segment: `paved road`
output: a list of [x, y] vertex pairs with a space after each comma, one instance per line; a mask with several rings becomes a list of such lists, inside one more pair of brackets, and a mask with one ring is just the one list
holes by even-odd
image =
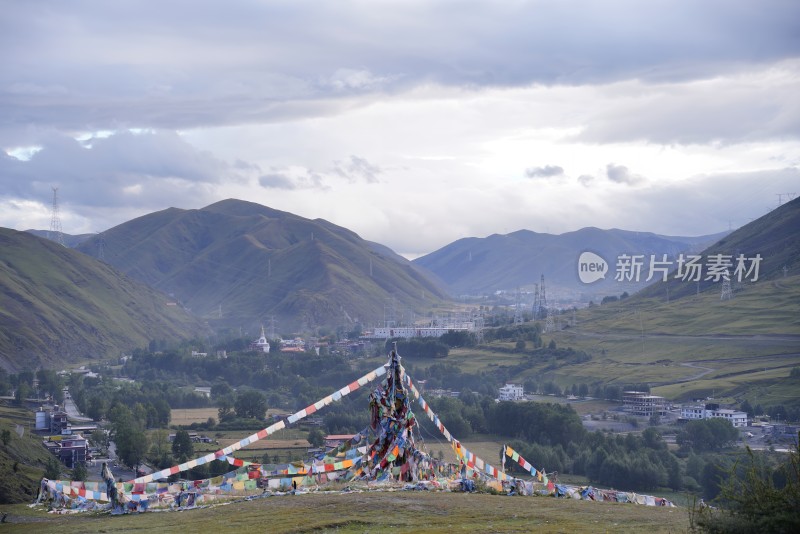
[[93, 422], [93, 419], [83, 416], [78, 409], [72, 398], [67, 396], [64, 400], [64, 409], [67, 414], [69, 419], [75, 422]]

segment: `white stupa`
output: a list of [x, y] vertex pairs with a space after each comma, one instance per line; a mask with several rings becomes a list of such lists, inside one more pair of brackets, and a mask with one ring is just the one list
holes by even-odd
[[264, 326], [262, 324], [261, 333], [259, 339], [253, 342], [250, 346], [251, 350], [257, 351], [265, 353], [270, 353], [270, 345], [267, 340], [265, 334], [264, 330]]

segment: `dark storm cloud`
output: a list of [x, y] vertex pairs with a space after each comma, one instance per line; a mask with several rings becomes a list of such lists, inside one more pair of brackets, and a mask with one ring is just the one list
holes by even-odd
[[628, 185], [635, 185], [644, 181], [644, 177], [630, 172], [630, 171], [626, 166], [609, 163], [606, 167], [606, 175], [609, 180], [616, 183]]
[[[0, 24], [0, 111], [3, 130], [34, 124], [68, 130], [115, 129], [128, 126], [175, 128], [254, 122], [333, 113], [339, 105], [333, 101], [372, 92], [376, 98], [425, 83], [475, 87], [526, 85], [532, 83], [578, 85], [637, 79], [653, 82], [699, 79], [798, 56], [800, 49], [800, 3], [777, 0], [754, 2], [742, 0], [581, 2], [577, 0], [514, 2], [383, 2], [373, 7], [359, 2], [214, 2], [209, 0], [162, 2], [53, 1], [7, 2]], [[0, 132], [0, 141], [7, 142], [10, 132]]]
[[529, 178], [548, 178], [563, 175], [565, 170], [559, 166], [547, 165], [540, 167], [533, 167], [525, 169], [525, 176]]
[[150, 132], [138, 134], [124, 132], [105, 138], [92, 139], [82, 143], [70, 137], [51, 135], [45, 139], [40, 150], [27, 161], [19, 160], [4, 153], [0, 154], [0, 186], [5, 196], [38, 201], [47, 198], [52, 186], [61, 186], [64, 194], [69, 196], [73, 205], [94, 206], [148, 206], [170, 201], [180, 206], [189, 194], [199, 201], [209, 198], [207, 188], [224, 180], [238, 179], [234, 171], [226, 164], [184, 142], [176, 133]]

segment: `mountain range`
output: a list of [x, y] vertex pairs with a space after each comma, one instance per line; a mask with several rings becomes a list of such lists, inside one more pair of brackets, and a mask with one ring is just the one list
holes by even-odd
[[[437, 275], [454, 295], [481, 295], [503, 290], [509, 291], [519, 287], [531, 289], [544, 276], [549, 296], [589, 298], [627, 291], [631, 293], [646, 286], [645, 276], [639, 280], [621, 283], [614, 280], [613, 272], [616, 258], [623, 254], [648, 256], [666, 254], [672, 258], [683, 252], [699, 251], [728, 233], [724, 233], [694, 237], [678, 237], [615, 229], [607, 230], [589, 227], [558, 235], [522, 230], [503, 235], [494, 234], [485, 238], [470, 237], [458, 240], [434, 252], [416, 259], [414, 263]], [[610, 264], [611, 274], [590, 285], [581, 283], [578, 277], [578, 259], [583, 251], [591, 251], [606, 259]]]
[[99, 238], [105, 241], [104, 260], [123, 272], [172, 296], [192, 312], [211, 321], [214, 326], [235, 326], [256, 327], [275, 317], [281, 332], [312, 327], [382, 323], [389, 314], [397, 318], [403, 309], [422, 314], [447, 300], [446, 292], [420, 268], [381, 245], [364, 240], [353, 232], [321, 219], [312, 220], [250, 202], [228, 199], [197, 210], [171, 208], [143, 216], [110, 229], [81, 243], [77, 249], [89, 255], [97, 255]]
[[[279, 333], [320, 326], [369, 326], [390, 319], [409, 320], [412, 315], [450, 308], [451, 295], [478, 294], [534, 285], [545, 274], [550, 297], [560, 292], [564, 295], [616, 294], [641, 288], [646, 282], [622, 284], [611, 275], [590, 285], [578, 281], [577, 259], [582, 251], [590, 250], [611, 262], [621, 254], [668, 255], [671, 259], [682, 253], [761, 256], [760, 276], [779, 277], [784, 268], [796, 270], [800, 253], [800, 200], [791, 202], [734, 232], [689, 238], [628, 231], [587, 228], [557, 236], [524, 230], [485, 238], [464, 238], [411, 263], [382, 245], [364, 240], [349, 230], [320, 219], [311, 220], [246, 201], [228, 199], [194, 211], [171, 208], [138, 218], [92, 236], [65, 236], [65, 243], [78, 242], [77, 251], [27, 233], [0, 228], [0, 365], [11, 368], [116, 354], [156, 339], [176, 340], [202, 336], [212, 327], [243, 327], [251, 332], [275, 317]], [[671, 275], [669, 282], [658, 282], [638, 293], [643, 296], [678, 298], [704, 289], [713, 282], [685, 283]]]
[[177, 306], [171, 306], [165, 295], [80, 252], [24, 232], [0, 228], [0, 366], [10, 370], [35, 369], [40, 366], [55, 367], [71, 362], [116, 356], [135, 347], [146, 346], [151, 339], [179, 340], [206, 335], [207, 329], [203, 323]]

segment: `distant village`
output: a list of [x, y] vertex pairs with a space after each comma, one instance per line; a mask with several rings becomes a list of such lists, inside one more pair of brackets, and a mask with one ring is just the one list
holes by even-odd
[[[719, 418], [730, 422], [733, 427], [745, 432], [744, 437], [760, 439], [770, 443], [793, 442], [800, 428], [792, 425], [766, 423], [749, 419], [747, 413], [710, 401], [673, 405], [662, 397], [639, 391], [625, 391], [618, 412], [621, 416], [646, 420], [655, 417], [680, 424], [695, 420]], [[64, 391], [65, 406], [42, 403], [36, 411], [32, 427], [42, 438], [42, 444], [68, 468], [97, 459], [99, 451], [91, 446], [86, 436], [99, 429], [97, 423], [67, 408], [66, 404], [72, 402], [66, 387]], [[384, 326], [364, 333], [358, 341], [346, 340], [335, 344], [334, 350], [349, 351], [363, 350], [363, 344], [391, 338], [438, 337], [451, 330], [474, 332], [477, 324], [471, 320], [463, 322], [417, 327]], [[547, 396], [532, 392], [526, 393], [522, 384], [507, 383], [498, 390], [497, 402], [515, 402], [547, 400]], [[307, 340], [298, 337], [290, 340], [279, 340], [281, 352], [305, 353], [309, 351], [319, 352], [320, 345], [315, 339]], [[444, 389], [426, 389], [426, 380], [421, 380], [417, 383], [427, 398], [458, 397], [461, 392]], [[260, 336], [249, 344], [248, 350], [268, 354], [272, 349], [262, 325]], [[325, 445], [332, 446], [351, 437], [343, 435], [325, 435]], [[209, 443], [213, 441], [210, 437], [192, 431], [189, 438], [195, 443]], [[210, 387], [195, 387], [197, 393], [210, 397]], [[72, 371], [82, 373], [88, 377], [98, 376], [84, 368]], [[207, 352], [191, 351], [193, 357], [208, 357]], [[583, 399], [568, 394], [567, 402], [579, 402]], [[219, 351], [217, 357], [227, 357], [226, 351]], [[169, 442], [174, 441], [175, 433], [169, 435]], [[319, 417], [313, 424], [323, 425]]]

